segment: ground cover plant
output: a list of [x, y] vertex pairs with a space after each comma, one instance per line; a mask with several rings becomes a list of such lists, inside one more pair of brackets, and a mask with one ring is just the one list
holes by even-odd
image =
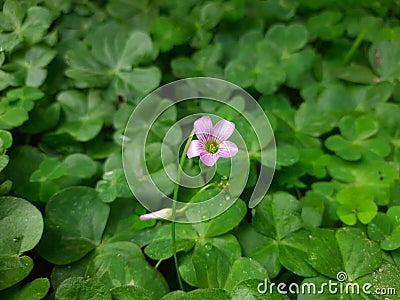
[[[0, 216], [0, 299], [115, 299], [400, 299], [400, 1], [266, 0], [199, 1], [108, 0], [0, 0]], [[178, 223], [154, 218], [134, 197], [125, 176], [122, 159], [122, 145], [127, 138], [126, 125], [131, 114], [147, 94], [161, 86], [179, 79], [199, 76], [224, 79], [244, 89], [256, 99], [272, 126], [276, 143], [276, 170], [271, 186], [259, 204], [251, 208], [249, 202], [261, 168], [274, 166], [274, 158], [266, 144], [261, 144], [241, 112], [206, 99], [197, 99], [172, 106], [150, 126], [145, 122], [153, 107], [143, 116], [143, 126], [128, 133], [135, 136], [144, 128], [149, 128], [145, 158], [150, 175], [166, 195], [173, 196], [175, 185], [165, 174], [178, 171], [179, 159], [184, 152], [179, 129], [174, 132], [175, 141], [162, 148], [163, 140], [175, 122], [193, 114], [214, 115], [233, 123], [248, 149], [249, 177], [239, 199], [219, 216], [199, 223]], [[202, 203], [227, 188], [226, 182], [239, 174], [229, 174], [229, 158], [220, 157], [210, 184], [193, 189], [179, 187], [179, 201]], [[199, 158], [191, 152], [182, 165], [185, 173], [194, 175], [200, 172]], [[230, 100], [245, 111], [250, 110], [238, 95]], [[163, 107], [171, 102], [166, 97], [158, 99], [154, 107]], [[360, 294], [345, 291], [348, 285], [360, 287]], [[169, 164], [164, 166], [160, 158], [163, 150]], [[238, 143], [239, 150], [235, 158], [240, 164], [242, 149]], [[217, 144], [207, 144], [209, 151], [216, 151]], [[171, 226], [175, 232], [174, 246], [171, 241]], [[316, 286], [316, 292], [301, 289]]]

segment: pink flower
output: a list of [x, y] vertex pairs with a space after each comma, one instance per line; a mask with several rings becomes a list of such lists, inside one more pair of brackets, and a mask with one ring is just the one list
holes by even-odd
[[140, 216], [140, 220], [143, 221], [154, 219], [166, 219], [170, 217], [171, 215], [171, 210], [170, 208], [167, 208], [154, 212], [143, 215]]
[[234, 131], [235, 127], [234, 123], [224, 120], [219, 121], [214, 128], [210, 116], [203, 116], [194, 122], [194, 131], [198, 139], [199, 140], [194, 140], [190, 143], [187, 154], [188, 158], [199, 156], [203, 163], [208, 166], [213, 166], [220, 157], [225, 158], [233, 157], [239, 151], [235, 143], [226, 140], [231, 136]]

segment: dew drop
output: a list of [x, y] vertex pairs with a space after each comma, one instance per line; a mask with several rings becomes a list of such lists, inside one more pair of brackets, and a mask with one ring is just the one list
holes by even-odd
[[14, 237], [13, 240], [13, 242], [17, 243], [18, 242], [22, 239], [19, 237]]
[[210, 243], [206, 243], [204, 246], [204, 247], [206, 251], [210, 251], [212, 248], [212, 244]]

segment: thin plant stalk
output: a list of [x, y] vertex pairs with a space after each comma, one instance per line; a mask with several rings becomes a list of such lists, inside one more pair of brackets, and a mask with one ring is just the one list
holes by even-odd
[[185, 160], [190, 143], [192, 140], [194, 135], [194, 131], [192, 131], [187, 141], [181, 157], [179, 162], [179, 166], [178, 170], [173, 194], [172, 213], [171, 235], [172, 243], [172, 248], [174, 260], [175, 267], [176, 269], [178, 282], [181, 290], [184, 290], [182, 280], [180, 275], [177, 256], [176, 249], [176, 225], [175, 221], [176, 215], [176, 202], [178, 197], [178, 193], [180, 184], [180, 180], [182, 175], [182, 171]]

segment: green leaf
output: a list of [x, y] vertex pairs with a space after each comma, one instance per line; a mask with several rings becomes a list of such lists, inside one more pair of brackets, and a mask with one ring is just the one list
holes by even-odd
[[232, 264], [241, 257], [241, 253], [240, 246], [236, 238], [230, 234], [225, 234], [225, 235], [217, 237], [198, 240], [193, 251], [186, 255], [185, 254], [180, 262], [179, 269], [183, 279], [192, 285], [200, 287], [223, 287], [229, 273]]
[[19, 282], [26, 277], [30, 273], [33, 268], [33, 262], [31, 258], [27, 256], [17, 257], [19, 256], [0, 256], [0, 290], [4, 290], [6, 288], [10, 287]]
[[299, 159], [299, 153], [297, 149], [297, 148], [289, 144], [282, 144], [284, 145], [277, 146], [277, 162], [278, 166], [290, 166], [296, 163]]
[[[171, 239], [171, 224], [166, 224], [158, 228], [157, 232], [150, 244], [144, 249], [146, 255], [155, 260], [161, 260], [169, 258], [173, 256], [173, 253]], [[182, 251], [186, 252], [193, 248], [198, 238], [198, 236], [190, 224], [181, 224], [177, 223], [176, 226], [176, 252]]]
[[76, 277], [72, 277], [65, 280], [60, 286], [57, 290], [55, 296], [57, 300], [68, 300], [72, 299], [81, 300], [113, 300], [110, 291], [101, 283], [95, 280], [90, 278]]
[[382, 260], [382, 253], [377, 244], [367, 239], [364, 233], [358, 229], [345, 227], [335, 231], [327, 229], [319, 229], [310, 234], [310, 247], [308, 253], [308, 261], [316, 271], [330, 278], [336, 279], [338, 272], [345, 272], [348, 276], [349, 280], [355, 280], [375, 270], [380, 264]]
[[378, 212], [378, 213], [375, 217], [368, 225], [368, 235], [372, 240], [376, 242], [380, 242], [385, 239], [385, 237], [389, 235], [391, 231], [391, 224], [390, 220], [387, 216], [387, 215], [381, 212]]
[[95, 190], [87, 187], [72, 187], [63, 190], [54, 195], [47, 204], [46, 209], [45, 227], [43, 237], [37, 248], [38, 252], [47, 260], [56, 264], [67, 264], [78, 260], [100, 244], [102, 235], [106, 224], [109, 213], [109, 207], [100, 200]]
[[387, 80], [400, 77], [399, 66], [400, 62], [400, 43], [397, 41], [382, 41], [373, 44], [370, 48], [368, 57], [371, 66], [374, 70], [381, 78], [383, 80]]
[[54, 179], [56, 179], [64, 175], [66, 170], [64, 166], [58, 159], [54, 158], [49, 158], [47, 159], [46, 159], [39, 165], [39, 169], [32, 173], [31, 178], [30, 176], [30, 181], [35, 182], [42, 182]]
[[41, 133], [41, 132], [52, 129], [56, 126], [60, 119], [60, 104], [56, 102], [50, 105], [44, 105], [36, 106], [30, 114], [29, 119], [21, 128], [22, 131], [26, 133], [33, 134]]
[[395, 180], [399, 177], [399, 175], [395, 168], [390, 164], [384, 161], [370, 160], [364, 159], [358, 162], [347, 162], [335, 157], [331, 157], [328, 166], [328, 172], [333, 178], [343, 182], [350, 183], [368, 189], [374, 197], [375, 201], [377, 205], [387, 205], [390, 199], [390, 189]]
[[126, 181], [125, 175], [122, 169], [115, 169], [115, 170], [107, 172], [103, 174], [103, 180], [98, 181], [96, 185], [96, 190], [99, 194], [100, 199], [104, 202], [107, 203], [113, 202], [117, 197], [127, 197], [131, 196], [131, 191]]
[[317, 227], [321, 225], [324, 214], [324, 210], [325, 206], [324, 203], [323, 198], [318, 196], [319, 195], [309, 193], [302, 198], [301, 197], [302, 214], [301, 212], [302, 219], [305, 225], [310, 228]]
[[[384, 260], [382, 264], [376, 269], [371, 273], [357, 280], [361, 286], [366, 283], [372, 285], [371, 292], [375, 288], [380, 288], [380, 290], [386, 289], [388, 297], [394, 298], [396, 294], [400, 287], [399, 282], [397, 279], [400, 269], [395, 265]], [[378, 296], [374, 299], [378, 299], [379, 296], [375, 295]], [[391, 289], [389, 293], [389, 288]], [[391, 295], [388, 294], [391, 293]]]
[[143, 288], [152, 292], [155, 298], [159, 299], [168, 292], [168, 287], [166, 282], [162, 275], [147, 262], [142, 253], [140, 248], [136, 244], [126, 241], [122, 241], [103, 245], [97, 248], [94, 258], [90, 262], [86, 271], [86, 275], [99, 281], [108, 289], [110, 289], [121, 286], [132, 285]]
[[182, 44], [189, 36], [189, 30], [184, 26], [173, 19], [165, 16], [158, 16], [153, 22], [150, 31], [154, 40], [154, 42], [163, 53], [170, 50], [176, 45]]
[[400, 206], [393, 206], [388, 209], [387, 214], [380, 213], [376, 216], [368, 226], [368, 234], [370, 238], [377, 242], [380, 242], [381, 248], [384, 250], [394, 250], [400, 247], [400, 220], [399, 222], [400, 214]]
[[256, 261], [250, 258], [242, 257], [235, 261], [232, 267], [228, 277], [225, 284], [224, 289], [231, 291], [240, 283], [249, 279], [258, 279], [261, 281], [267, 278], [266, 270]]
[[342, 35], [344, 31], [344, 27], [340, 22], [342, 15], [339, 11], [334, 10], [330, 11], [326, 10], [316, 15], [311, 17], [308, 21], [308, 26], [311, 32], [323, 40], [329, 41], [334, 40]]
[[276, 0], [272, 1], [262, 2], [262, 5], [260, 5], [259, 9], [261, 9], [263, 14], [264, 15], [268, 18], [273, 19], [284, 20], [288, 20], [292, 18], [295, 14], [296, 13], [296, 9], [299, 4], [297, 1], [291, 0]]
[[257, 230], [267, 236], [277, 240], [280, 240], [289, 234], [303, 227], [303, 223], [300, 215], [301, 213], [301, 206], [298, 200], [289, 194], [282, 192], [271, 195], [267, 195], [255, 209], [255, 214], [253, 218], [253, 225]]
[[224, 286], [230, 270], [230, 265], [229, 261], [225, 255], [217, 247], [213, 247], [212, 243], [206, 242], [200, 242], [195, 246], [192, 258], [193, 264], [196, 271], [196, 275], [198, 286], [201, 288], [206, 288], [208, 287], [213, 288], [222, 287]]
[[[11, 255], [23, 253], [34, 248], [38, 243], [42, 235], [43, 229], [43, 219], [39, 210], [29, 202], [23, 199], [14, 197], [0, 197], [0, 235], [1, 255]], [[18, 244], [17, 249], [12, 245]]]
[[111, 123], [112, 113], [114, 109], [111, 103], [105, 101], [99, 91], [91, 91], [87, 96], [80, 92], [73, 90], [68, 90], [60, 93], [57, 98], [66, 116], [66, 121], [59, 129], [59, 131], [68, 133], [79, 141], [87, 141], [93, 139], [100, 131], [103, 125]]
[[342, 267], [343, 265], [343, 259], [341, 255], [340, 249], [336, 240], [335, 232], [333, 230], [325, 229], [319, 229], [310, 234], [310, 248], [308, 253], [309, 257], [308, 261], [313, 268], [320, 273], [328, 277], [332, 278], [336, 278], [337, 273], [343, 271]]
[[350, 228], [344, 228], [337, 230], [336, 237], [342, 256], [345, 270], [350, 279], [354, 280], [375, 270], [379, 265], [381, 263], [382, 253], [379, 249], [378, 245], [367, 239], [365, 234], [359, 230], [355, 230]]
[[46, 8], [37, 6], [32, 7], [28, 8], [25, 20], [21, 28], [23, 33], [24, 39], [30, 44], [37, 43], [42, 40], [51, 24], [54, 18], [54, 14]]
[[23, 69], [24, 82], [20, 85], [24, 84], [28, 86], [38, 87], [42, 85], [45, 80], [47, 76], [47, 69], [45, 68], [53, 59], [56, 56], [57, 52], [49, 48], [44, 47], [40, 46], [34, 46], [31, 48], [22, 55], [16, 57], [8, 67], [9, 68], [17, 72], [21, 72]]
[[184, 294], [183, 295], [181, 291], [176, 291], [169, 294], [168, 294], [161, 299], [163, 300], [201, 300], [206, 299], [223, 300], [227, 300], [231, 299], [228, 292], [222, 289], [212, 288], [208, 288], [206, 289], [198, 289]]
[[[231, 293], [231, 299], [233, 300], [250, 299], [254, 299], [258, 300], [267, 299], [273, 300], [274, 299], [282, 300], [289, 299], [287, 296], [277, 291], [276, 287], [271, 288], [272, 292], [271, 294], [270, 290], [270, 286], [266, 278], [261, 281], [257, 279], [252, 279], [244, 281], [238, 284], [235, 288]], [[264, 294], [264, 287], [268, 288], [267, 289]]]
[[9, 0], [4, 3], [2, 14], [0, 16], [1, 24], [7, 33], [0, 33], [0, 40], [4, 40], [6, 43], [1, 43], [4, 50], [7, 51], [12, 51], [24, 40], [29, 44], [35, 44], [42, 40], [46, 32], [50, 26], [55, 16], [46, 8], [32, 5], [27, 10], [25, 5], [20, 5], [20, 3], [14, 0]]
[[244, 217], [246, 213], [246, 205], [242, 199], [238, 199], [234, 204], [220, 215], [206, 222], [196, 223], [192, 225], [201, 237], [212, 237], [221, 235], [228, 232], [237, 226], [238, 226], [241, 221]]
[[343, 136], [336, 135], [330, 136], [325, 143], [326, 147], [334, 152], [339, 156], [347, 160], [357, 160], [361, 158], [362, 154], [366, 155], [371, 152], [380, 156], [383, 157], [387, 156], [390, 152], [389, 144], [383, 139], [379, 137], [370, 138], [377, 133], [379, 127], [375, 120], [366, 116], [361, 116], [355, 120], [349, 116], [345, 116], [340, 120], [339, 127]]
[[65, 169], [65, 175], [81, 178], [91, 178], [95, 174], [97, 170], [97, 166], [95, 162], [88, 156], [84, 154], [79, 153], [75, 153], [68, 156], [63, 160], [62, 164]]
[[132, 66], [135, 66], [152, 58], [153, 51], [152, 42], [147, 33], [135, 31], [129, 33], [115, 23], [109, 23], [97, 28], [95, 32], [87, 38], [93, 47], [92, 52], [95, 58], [109, 67], [115, 70], [130, 70]]
[[316, 275], [315, 271], [310, 265], [307, 261], [307, 257], [308, 249], [310, 246], [309, 235], [308, 231], [301, 230], [290, 234], [278, 244], [279, 248], [279, 260], [282, 266], [298, 275], [307, 277]]
[[373, 195], [368, 191], [370, 190], [360, 187], [352, 187], [345, 189], [341, 190], [337, 195], [337, 199], [340, 205], [337, 210], [338, 217], [347, 225], [356, 225], [357, 219], [364, 224], [369, 224], [376, 215], [378, 211], [378, 208], [374, 201]]
[[12, 136], [10, 132], [4, 130], [0, 130], [0, 140], [1, 146], [0, 148], [3, 148], [3, 150], [10, 148], [12, 144], [13, 138], [12, 140]]
[[151, 293], [150, 292], [138, 287], [134, 286], [120, 286], [122, 287], [113, 288], [111, 292], [113, 300], [150, 300], [154, 299]]
[[75, 49], [69, 51], [69, 62], [70, 68], [66, 71], [66, 75], [75, 80], [76, 87], [105, 87], [109, 84], [114, 93], [122, 94], [128, 96], [140, 97], [145, 95], [158, 86], [161, 78], [160, 71], [155, 67], [136, 67], [141, 64], [147, 63], [153, 59], [154, 55], [154, 49], [150, 38], [147, 33], [136, 31], [129, 31], [124, 27], [115, 23], [107, 23], [97, 28], [86, 40], [91, 46], [91, 51], [87, 50], [86, 45], [78, 44]]
[[45, 278], [38, 278], [26, 284], [20, 289], [16, 286], [4, 291], [3, 293], [0, 293], [0, 296], [5, 299], [16, 300], [22, 300], [26, 299], [37, 300], [44, 299], [47, 294], [50, 287], [49, 279]]
[[251, 226], [243, 226], [239, 232], [238, 237], [244, 256], [252, 258], [259, 262], [267, 271], [269, 277], [274, 278], [280, 273], [281, 269], [281, 264], [279, 260], [279, 249], [276, 241], [259, 233]]
[[291, 53], [303, 48], [306, 43], [308, 39], [308, 33], [307, 29], [304, 25], [298, 24], [292, 24], [287, 26], [279, 24], [270, 27], [266, 35], [267, 42], [272, 43], [274, 48], [283, 55]]
[[28, 118], [28, 112], [33, 109], [35, 101], [43, 97], [44, 95], [41, 91], [35, 88], [31, 87], [24, 87], [8, 91], [6, 96], [2, 98], [2, 100], [0, 103], [0, 129], [11, 129], [20, 125], [24, 123]]

